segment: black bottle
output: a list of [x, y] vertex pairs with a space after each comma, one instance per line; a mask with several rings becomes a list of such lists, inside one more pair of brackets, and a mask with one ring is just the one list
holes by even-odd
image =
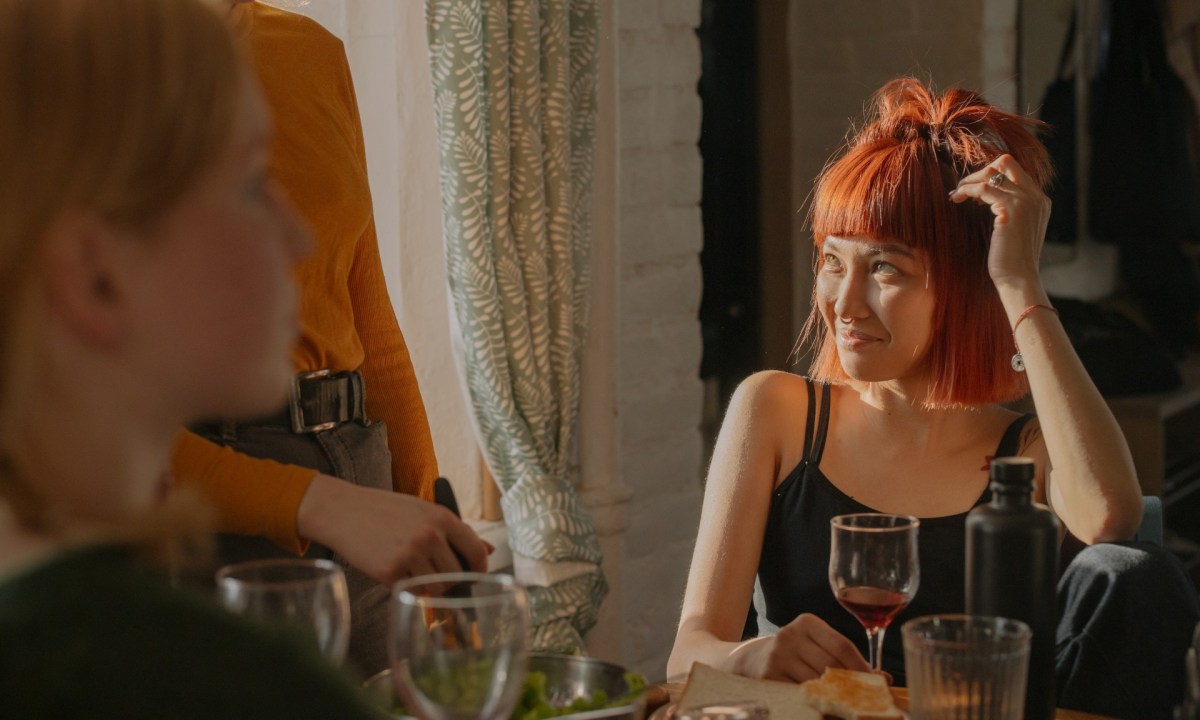
[[1055, 648], [1059, 521], [1049, 509], [1033, 504], [1032, 499], [1035, 464], [1029, 457], [994, 458], [990, 466], [991, 502], [971, 511], [966, 518], [966, 613], [976, 615], [996, 616], [1020, 620], [1031, 626], [1032, 634], [1026, 702], [1025, 720], [1053, 720], [1055, 704]]

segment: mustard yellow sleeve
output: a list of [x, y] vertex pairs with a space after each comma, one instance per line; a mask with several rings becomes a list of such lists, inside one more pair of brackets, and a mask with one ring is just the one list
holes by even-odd
[[355, 323], [364, 347], [365, 357], [361, 370], [365, 379], [367, 416], [386, 423], [392, 466], [393, 489], [432, 500], [433, 481], [438, 475], [437, 462], [426, 412], [409, 352], [395, 317], [384, 279], [372, 224], [366, 237], [361, 239], [350, 285], [355, 306]]
[[196, 487], [218, 511], [219, 530], [223, 532], [265, 536], [283, 548], [299, 555], [307, 549], [308, 542], [297, 534], [296, 521], [300, 503], [317, 472], [311, 469], [251, 457], [207, 440], [182, 429], [177, 436], [172, 459], [172, 468], [176, 483]]
[[[439, 473], [428, 419], [409, 352], [394, 313], [382, 267], [373, 217], [356, 245], [349, 283], [355, 326], [364, 350], [364, 362], [360, 369], [365, 380], [368, 417], [386, 422], [392, 462], [392, 489], [431, 500], [433, 484]], [[348, 63], [345, 68], [349, 110], [352, 114], [358, 159], [366, 168], [365, 145]]]

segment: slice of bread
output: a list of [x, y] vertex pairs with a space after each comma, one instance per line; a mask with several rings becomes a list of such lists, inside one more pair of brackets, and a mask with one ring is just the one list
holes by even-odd
[[686, 686], [677, 705], [681, 709], [722, 703], [753, 700], [767, 706], [771, 720], [821, 720], [821, 714], [805, 701], [799, 684], [749, 678], [724, 672], [701, 663], [694, 663], [690, 672]]
[[800, 685], [800, 692], [806, 703], [812, 706], [825, 715], [848, 720], [885, 720], [905, 717], [896, 705], [888, 684], [882, 675], [828, 667], [820, 678], [808, 681]]

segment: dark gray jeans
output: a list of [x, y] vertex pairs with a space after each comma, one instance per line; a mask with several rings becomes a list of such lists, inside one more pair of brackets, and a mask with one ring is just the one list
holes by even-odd
[[[391, 490], [391, 456], [387, 446], [386, 426], [382, 423], [365, 424], [351, 422], [323, 432], [314, 434], [296, 434], [281, 426], [227, 423], [191, 428], [203, 437], [251, 456], [309, 468], [362, 486]], [[344, 568], [349, 588], [352, 623], [348, 660], [355, 670], [367, 677], [389, 666], [386, 640], [389, 589], [376, 583], [327, 547], [313, 542], [304, 557], [332, 559]], [[266, 558], [293, 556], [264, 537], [228, 534], [220, 534], [217, 543], [218, 561], [223, 564]]]

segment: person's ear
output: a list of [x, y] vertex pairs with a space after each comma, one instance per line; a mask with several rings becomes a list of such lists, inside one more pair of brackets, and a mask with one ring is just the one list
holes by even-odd
[[89, 213], [78, 213], [61, 218], [49, 228], [43, 247], [42, 260], [48, 304], [51, 313], [87, 342], [110, 348], [120, 339], [122, 328], [122, 295], [119, 281], [121, 264], [128, 261], [122, 246], [130, 240], [101, 218]]

